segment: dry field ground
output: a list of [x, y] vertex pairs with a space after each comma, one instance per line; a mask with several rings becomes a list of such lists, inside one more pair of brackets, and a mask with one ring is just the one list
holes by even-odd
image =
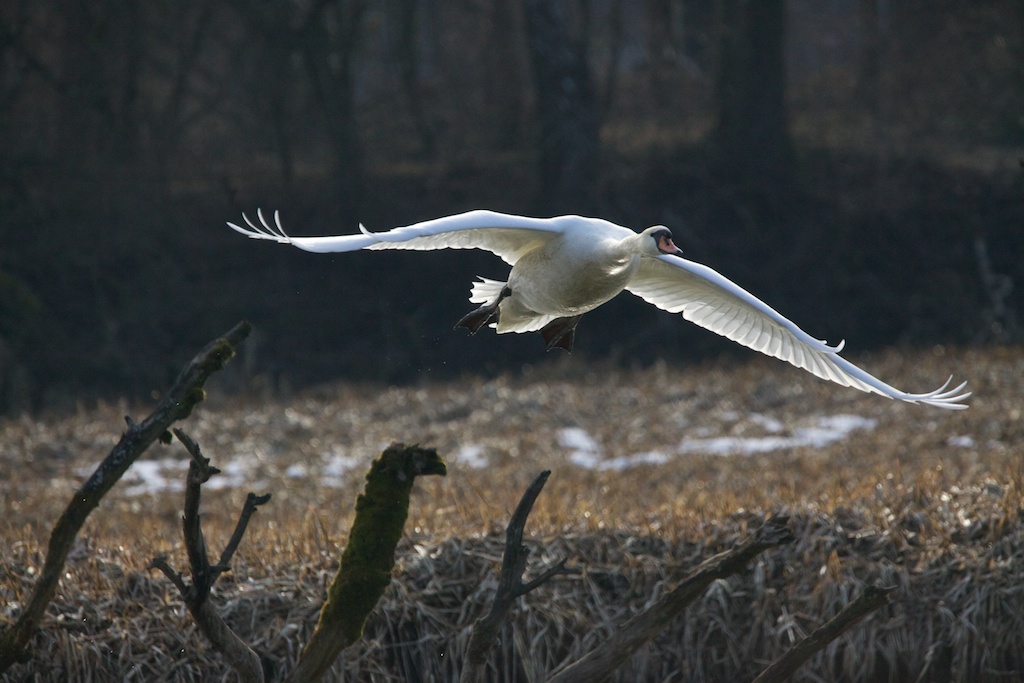
[[[494, 681], [540, 681], [562, 662], [579, 656], [702, 559], [737, 542], [770, 513], [788, 513], [797, 542], [762, 555], [746, 574], [717, 583], [690, 611], [617, 673], [617, 681], [745, 681], [872, 583], [897, 586], [892, 601], [809, 662], [795, 681], [914, 681], [931, 660], [929, 680], [1024, 681], [1024, 399], [1024, 350], [1020, 349], [936, 350], [855, 358], [860, 364], [903, 390], [931, 390], [951, 374], [971, 382], [971, 409], [959, 412], [902, 404], [818, 381], [784, 364], [765, 359], [676, 368], [664, 363], [634, 371], [589, 366], [567, 357], [512, 377], [404, 387], [335, 384], [287, 398], [221, 395], [216, 389], [182, 426], [225, 473], [204, 490], [204, 524], [212, 552], [219, 553], [248, 490], [275, 496], [254, 518], [230, 573], [216, 586], [214, 598], [245, 639], [282, 661], [294, 657], [307, 634], [351, 523], [353, 501], [370, 460], [392, 440], [434, 445], [449, 463], [449, 475], [417, 483], [394, 581], [369, 623], [364, 640], [347, 651], [335, 670], [353, 681], [446, 681], [455, 678], [472, 621], [487, 608], [500, 558], [504, 526], [527, 484], [544, 468], [554, 471], [528, 523], [534, 571], [569, 555], [582, 574], [556, 579], [520, 601], [495, 649]], [[13, 680], [172, 681], [233, 680], [227, 668], [196, 631], [174, 589], [163, 575], [145, 570], [151, 557], [164, 554], [179, 571], [187, 566], [180, 540], [181, 491], [187, 454], [178, 443], [151, 448], [89, 519], [34, 648], [34, 659], [7, 672]], [[8, 419], [0, 424], [0, 501], [0, 624], [16, 615], [41, 564], [50, 527], [77, 486], [118, 439], [124, 414], [141, 419], [148, 405], [81, 406], [73, 415]]]

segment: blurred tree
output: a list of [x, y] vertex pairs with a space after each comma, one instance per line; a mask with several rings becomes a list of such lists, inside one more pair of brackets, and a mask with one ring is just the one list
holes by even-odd
[[488, 23], [488, 34], [487, 47], [481, 55], [482, 60], [484, 97], [490, 110], [488, 114], [490, 141], [497, 149], [504, 150], [514, 149], [521, 143], [526, 111], [524, 96], [528, 87], [521, 59], [522, 39], [510, 28], [519, 19], [514, 2], [492, 2]]
[[301, 100], [300, 89], [296, 82], [292, 57], [298, 49], [299, 36], [295, 25], [304, 22], [295, 4], [284, 2], [251, 2], [247, 0], [233, 0], [232, 5], [241, 21], [256, 37], [253, 50], [242, 50], [235, 72], [241, 74], [253, 69], [255, 73], [244, 79], [259, 78], [260, 88], [243, 88], [240, 95], [244, 100], [246, 108], [255, 112], [257, 121], [253, 132], [253, 136], [264, 137], [266, 125], [270, 127], [282, 181], [286, 187], [290, 187], [295, 175], [295, 145], [292, 132], [294, 102]]
[[134, 161], [138, 150], [139, 131], [136, 110], [141, 46], [138, 8], [133, 0], [108, 0], [96, 3], [74, 0], [66, 4], [61, 30], [58, 68], [54, 69], [25, 43], [19, 45], [34, 70], [38, 71], [59, 96], [59, 144], [64, 162], [76, 165], [87, 161]]
[[566, 3], [562, 0], [526, 0], [524, 8], [528, 47], [532, 62], [537, 101], [539, 132], [539, 210], [546, 212], [559, 213], [566, 212], [579, 213], [592, 211], [595, 204], [599, 161], [599, 141], [600, 119], [590, 69], [582, 41], [573, 38], [569, 31]]
[[413, 0], [400, 0], [397, 4], [398, 37], [394, 45], [394, 57], [399, 67], [400, 81], [409, 115], [412, 119], [418, 138], [422, 155], [428, 159], [434, 159], [437, 153], [438, 137], [435, 126], [428, 114], [420, 84], [422, 67], [419, 50], [419, 38], [424, 30], [420, 3]]
[[339, 205], [342, 222], [348, 222], [358, 215], [363, 182], [363, 159], [357, 131], [355, 96], [354, 62], [359, 41], [362, 20], [368, 5], [364, 0], [316, 0], [301, 29], [300, 42], [309, 79], [316, 100], [320, 105], [327, 122], [327, 134], [334, 161], [333, 173], [337, 192], [335, 197]]
[[882, 70], [882, 57], [887, 19], [884, 23], [880, 5], [883, 3], [879, 0], [859, 0], [859, 12], [861, 23], [861, 50], [859, 70], [857, 75], [856, 90], [857, 97], [864, 105], [870, 114], [877, 118], [880, 108], [880, 93]]
[[[170, 170], [169, 166], [181, 150], [185, 138], [214, 112], [221, 104], [218, 94], [220, 84], [208, 81], [203, 71], [209, 45], [217, 35], [217, 26], [212, 19], [221, 5], [217, 0], [198, 0], [182, 6], [174, 2], [155, 4], [148, 7], [149, 34], [145, 37], [160, 47], [155, 49], [151, 47], [147, 53], [151, 69], [165, 78], [165, 88], [161, 93], [151, 92], [149, 101], [144, 104], [151, 114], [146, 122], [152, 145], [157, 170], [165, 179]], [[121, 0], [134, 5], [139, 0]]]
[[718, 165], [742, 187], [756, 188], [772, 185], [772, 194], [789, 185], [794, 156], [788, 125], [784, 53], [785, 15], [785, 0], [719, 0], [719, 69], [716, 82], [717, 120], [712, 139]]
[[661, 107], [672, 102], [670, 89], [681, 61], [682, 51], [679, 47], [675, 27], [678, 23], [675, 15], [680, 9], [673, 0], [649, 0], [645, 3], [647, 35], [647, 76], [650, 81], [651, 96]]
[[27, 410], [33, 407], [33, 393], [38, 391], [26, 362], [32, 360], [32, 348], [40, 321], [41, 303], [36, 295], [27, 285], [0, 268], [0, 414]]

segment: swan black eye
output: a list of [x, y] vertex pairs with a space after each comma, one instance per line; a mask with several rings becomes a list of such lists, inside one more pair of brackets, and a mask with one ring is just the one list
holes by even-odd
[[672, 234], [668, 228], [662, 228], [650, 233], [660, 251], [662, 242], [666, 238], [670, 240], [672, 239]]

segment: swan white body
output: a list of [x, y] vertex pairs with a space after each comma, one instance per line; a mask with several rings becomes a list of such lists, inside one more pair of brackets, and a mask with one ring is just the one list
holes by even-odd
[[550, 345], [571, 349], [574, 329], [579, 317], [625, 290], [666, 311], [681, 314], [687, 320], [745, 346], [795, 365], [825, 380], [895, 399], [952, 409], [966, 409], [966, 382], [949, 389], [952, 378], [934, 392], [915, 394], [896, 389], [839, 356], [843, 343], [832, 346], [811, 336], [756, 297], [712, 269], [681, 257], [667, 228], [657, 225], [640, 233], [604, 220], [577, 216], [534, 218], [479, 210], [422, 222], [376, 234], [360, 226], [360, 234], [325, 237], [290, 237], [283, 231], [277, 212], [272, 226], [259, 211], [257, 225], [244, 216], [246, 227], [228, 223], [231, 228], [251, 238], [286, 243], [311, 252], [340, 252], [364, 249], [484, 249], [494, 253], [512, 266], [507, 283], [484, 278], [473, 284], [470, 301], [482, 306], [459, 322], [473, 331], [490, 322], [499, 333], [541, 331]]

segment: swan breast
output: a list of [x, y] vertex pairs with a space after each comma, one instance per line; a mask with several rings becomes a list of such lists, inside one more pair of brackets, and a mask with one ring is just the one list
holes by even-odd
[[565, 316], [582, 314], [608, 301], [624, 289], [639, 266], [640, 258], [638, 254], [628, 252], [620, 248], [618, 241], [598, 238], [581, 239], [564, 236], [571, 239], [556, 239], [524, 255], [512, 268], [508, 283], [512, 296], [520, 304], [538, 313]]

